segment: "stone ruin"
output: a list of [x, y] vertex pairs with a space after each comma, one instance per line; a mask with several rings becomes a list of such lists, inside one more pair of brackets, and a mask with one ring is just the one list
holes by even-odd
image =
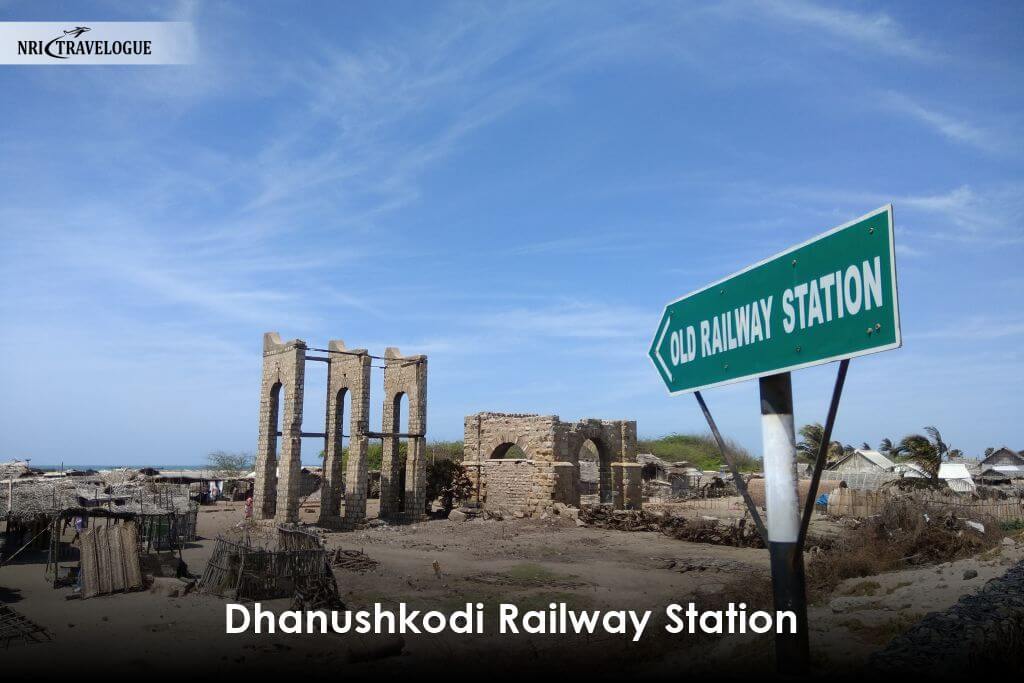
[[[636, 462], [636, 421], [587, 419], [571, 423], [561, 421], [558, 416], [483, 412], [465, 417], [464, 450], [463, 464], [476, 492], [476, 498], [484, 510], [508, 513], [517, 516], [534, 516], [557, 503], [578, 507], [583, 499], [593, 490], [599, 503], [612, 505], [616, 509], [641, 509], [641, 465]], [[591, 464], [584, 443], [593, 443], [595, 462]], [[590, 485], [587, 470], [596, 470], [596, 480]], [[522, 452], [522, 457], [508, 457], [514, 446]]]
[[641, 474], [643, 485], [643, 499], [649, 502], [664, 502], [687, 499], [699, 496], [702, 492], [706, 493], [716, 477], [706, 475], [688, 462], [668, 462], [650, 453], [639, 453], [636, 460], [642, 467]]
[[[425, 459], [427, 360], [425, 355], [403, 356], [397, 348], [389, 347], [382, 358], [370, 355], [366, 349], [347, 349], [341, 340], [332, 340], [326, 349], [311, 349], [300, 339], [283, 342], [276, 332], [264, 334], [259, 436], [254, 491], [254, 515], [257, 520], [272, 520], [280, 524], [299, 521], [302, 438], [318, 438], [324, 441], [325, 461], [318, 525], [334, 528], [347, 527], [366, 520], [368, 440], [378, 438], [383, 441], [380, 518], [391, 521], [415, 521], [425, 517]], [[325, 362], [328, 371], [325, 433], [313, 433], [301, 431], [306, 362]], [[382, 432], [371, 432], [369, 426], [370, 377], [373, 358], [384, 360], [384, 396]], [[403, 395], [408, 401], [408, 425], [402, 430], [400, 407]], [[343, 436], [349, 437], [348, 460], [342, 477]], [[401, 467], [399, 444], [402, 438], [407, 439], [406, 467]], [[344, 398], [349, 394], [351, 409], [345, 434]], [[325, 355], [308, 355], [309, 350]]]

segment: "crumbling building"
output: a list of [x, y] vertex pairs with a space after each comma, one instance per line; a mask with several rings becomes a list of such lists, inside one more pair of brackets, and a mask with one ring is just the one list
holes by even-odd
[[[366, 519], [369, 440], [381, 438], [383, 445], [380, 516], [391, 521], [416, 521], [425, 515], [425, 463], [427, 359], [424, 355], [403, 356], [397, 348], [389, 347], [383, 357], [371, 356], [366, 349], [347, 349], [341, 340], [332, 340], [326, 349], [312, 349], [300, 339], [283, 342], [276, 332], [264, 334], [259, 436], [254, 488], [254, 513], [259, 520], [273, 520], [281, 524], [299, 521], [302, 438], [322, 438], [324, 446], [324, 475], [318, 524], [330, 527], [346, 527]], [[320, 434], [301, 430], [306, 362], [321, 362], [327, 364], [327, 391], [325, 431]], [[369, 430], [369, 409], [372, 360], [383, 360], [384, 382], [383, 424], [381, 433]], [[401, 410], [404, 397], [408, 405], [408, 423], [403, 432]], [[399, 444], [404, 439], [408, 445], [403, 467]], [[351, 406], [349, 416], [343, 414], [346, 396]], [[345, 436], [349, 439], [347, 453], [342, 443]]]
[[[476, 492], [476, 498], [484, 509], [505, 511], [518, 516], [533, 516], [558, 502], [578, 507], [587, 490], [587, 451], [596, 452], [596, 490], [599, 501], [619, 509], [639, 509], [641, 505], [641, 465], [636, 462], [636, 421], [588, 419], [570, 423], [561, 421], [558, 416], [483, 412], [465, 417], [464, 452], [463, 464]], [[508, 457], [512, 452], [521, 457]]]

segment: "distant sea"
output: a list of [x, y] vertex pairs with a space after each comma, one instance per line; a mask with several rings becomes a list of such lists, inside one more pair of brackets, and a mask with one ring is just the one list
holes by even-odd
[[[30, 467], [44, 471], [56, 471], [73, 469], [78, 470], [105, 470], [118, 469], [126, 467], [130, 469], [140, 469], [146, 467], [150, 467], [162, 472], [173, 471], [212, 469], [208, 463], [190, 464], [180, 464], [166, 465], [146, 463], [140, 464], [91, 464], [65, 463], [61, 465], [40, 464], [30, 461]], [[319, 459], [313, 462], [302, 461], [303, 466], [319, 466], [323, 463]]]
[[194, 470], [209, 469], [209, 465], [205, 464], [187, 465], [178, 464], [174, 465], [130, 464], [87, 464], [69, 463], [54, 465], [40, 465], [30, 461], [30, 466], [36, 469], [47, 471], [58, 471], [62, 469], [67, 470], [71, 469], [78, 470], [101, 470], [118, 469], [126, 467], [132, 469], [140, 469], [144, 467], [151, 467], [158, 470], [165, 471]]

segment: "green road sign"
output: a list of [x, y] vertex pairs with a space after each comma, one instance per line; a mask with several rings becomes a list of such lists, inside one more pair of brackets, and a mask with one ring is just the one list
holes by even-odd
[[899, 347], [901, 343], [895, 267], [892, 205], [888, 205], [666, 305], [648, 355], [671, 393], [693, 391]]

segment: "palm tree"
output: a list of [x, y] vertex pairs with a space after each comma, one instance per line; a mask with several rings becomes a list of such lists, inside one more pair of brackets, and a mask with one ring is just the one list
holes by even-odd
[[923, 428], [930, 438], [940, 459], [943, 456], [949, 454], [949, 445], [943, 441], [941, 434], [937, 427], [933, 426], [927, 426]]
[[853, 448], [849, 446], [845, 446], [838, 441], [833, 441], [829, 444], [828, 453], [828, 462], [834, 462], [853, 452]]
[[896, 453], [920, 466], [930, 477], [934, 481], [938, 481], [939, 466], [941, 462], [941, 457], [938, 447], [926, 436], [919, 434], [911, 434], [902, 438], [896, 448]]
[[898, 456], [897, 445], [893, 443], [891, 439], [887, 438], [883, 438], [878, 447], [879, 452], [891, 459]]
[[[798, 458], [808, 462], [814, 462], [816, 458], [824, 436], [824, 427], [819, 423], [811, 423], [803, 426], [798, 432], [803, 439], [796, 444]], [[844, 446], [837, 441], [832, 441], [829, 445], [827, 457], [829, 461], [842, 457], [845, 450]]]
[[804, 425], [799, 431], [799, 435], [803, 438], [796, 445], [798, 457], [808, 462], [813, 462], [817, 456], [823, 436], [824, 428], [820, 423], [812, 423]]

